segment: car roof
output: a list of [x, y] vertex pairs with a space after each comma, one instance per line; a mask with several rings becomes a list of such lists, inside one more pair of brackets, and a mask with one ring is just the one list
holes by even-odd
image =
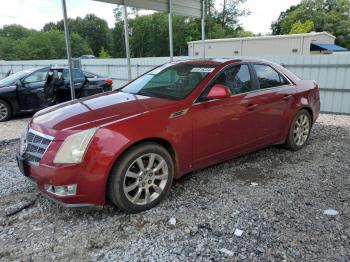
[[68, 67], [58, 66], [54, 66], [50, 68], [52, 69], [50, 70], [61, 70], [68, 69]]
[[249, 58], [237, 57], [234, 57], [230, 58], [223, 58], [203, 59], [193, 59], [181, 60], [173, 62], [170, 62], [175, 64], [178, 63], [182, 63], [194, 65], [211, 66], [217, 67], [218, 66], [230, 63], [241, 62], [247, 62], [260, 63], [273, 64], [273, 62], [261, 59]]
[[239, 59], [189, 59], [185, 60], [180, 60], [172, 62], [170, 63], [177, 64], [186, 64], [200, 66], [213, 66], [215, 67], [220, 65], [226, 62], [231, 60], [233, 61]]

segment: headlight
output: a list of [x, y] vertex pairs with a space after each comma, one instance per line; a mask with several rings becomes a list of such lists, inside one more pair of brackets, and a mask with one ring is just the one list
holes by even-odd
[[78, 163], [82, 162], [85, 152], [91, 140], [97, 129], [98, 128], [95, 128], [84, 131], [68, 136], [64, 141], [57, 153], [54, 160], [54, 163]]

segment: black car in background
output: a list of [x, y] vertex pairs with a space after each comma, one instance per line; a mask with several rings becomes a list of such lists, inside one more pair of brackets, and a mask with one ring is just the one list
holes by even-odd
[[[49, 106], [66, 101], [71, 100], [69, 76], [69, 72], [68, 68], [60, 67], [43, 67], [41, 68], [28, 69], [10, 75], [0, 80], [0, 122], [9, 120], [12, 116], [26, 112], [34, 112]], [[75, 94], [76, 98], [84, 97], [95, 94], [112, 90], [113, 80], [110, 78], [103, 77], [96, 74], [77, 69], [73, 69], [73, 74]]]

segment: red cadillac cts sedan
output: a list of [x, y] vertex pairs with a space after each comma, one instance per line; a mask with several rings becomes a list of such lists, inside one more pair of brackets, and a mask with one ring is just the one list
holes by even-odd
[[121, 209], [130, 212], [140, 212], [154, 207], [165, 197], [171, 186], [173, 180], [189, 172], [251, 152], [274, 144], [285, 144], [290, 150], [299, 150], [306, 144], [312, 126], [319, 114], [320, 106], [319, 91], [316, 82], [302, 80], [281, 66], [267, 61], [231, 59], [232, 60], [194, 60], [169, 63], [158, 67], [146, 73], [118, 90], [68, 102], [45, 109], [35, 114], [21, 140], [21, 145], [17, 160], [21, 172], [35, 183], [43, 194], [66, 206], [72, 207], [105, 204], [107, 199]]

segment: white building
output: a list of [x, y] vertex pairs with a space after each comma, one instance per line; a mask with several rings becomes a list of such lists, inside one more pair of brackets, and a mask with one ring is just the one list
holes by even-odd
[[[241, 55], [244, 56], [272, 55], [303, 55], [338, 52], [339, 51], [347, 51], [346, 49], [334, 44], [336, 37], [326, 32], [314, 32], [310, 33], [285, 35], [265, 36], [253, 37], [235, 38], [215, 39], [205, 40], [205, 53], [207, 57], [225, 57]], [[188, 42], [189, 56], [196, 57], [202, 57], [202, 41], [196, 41]]]

